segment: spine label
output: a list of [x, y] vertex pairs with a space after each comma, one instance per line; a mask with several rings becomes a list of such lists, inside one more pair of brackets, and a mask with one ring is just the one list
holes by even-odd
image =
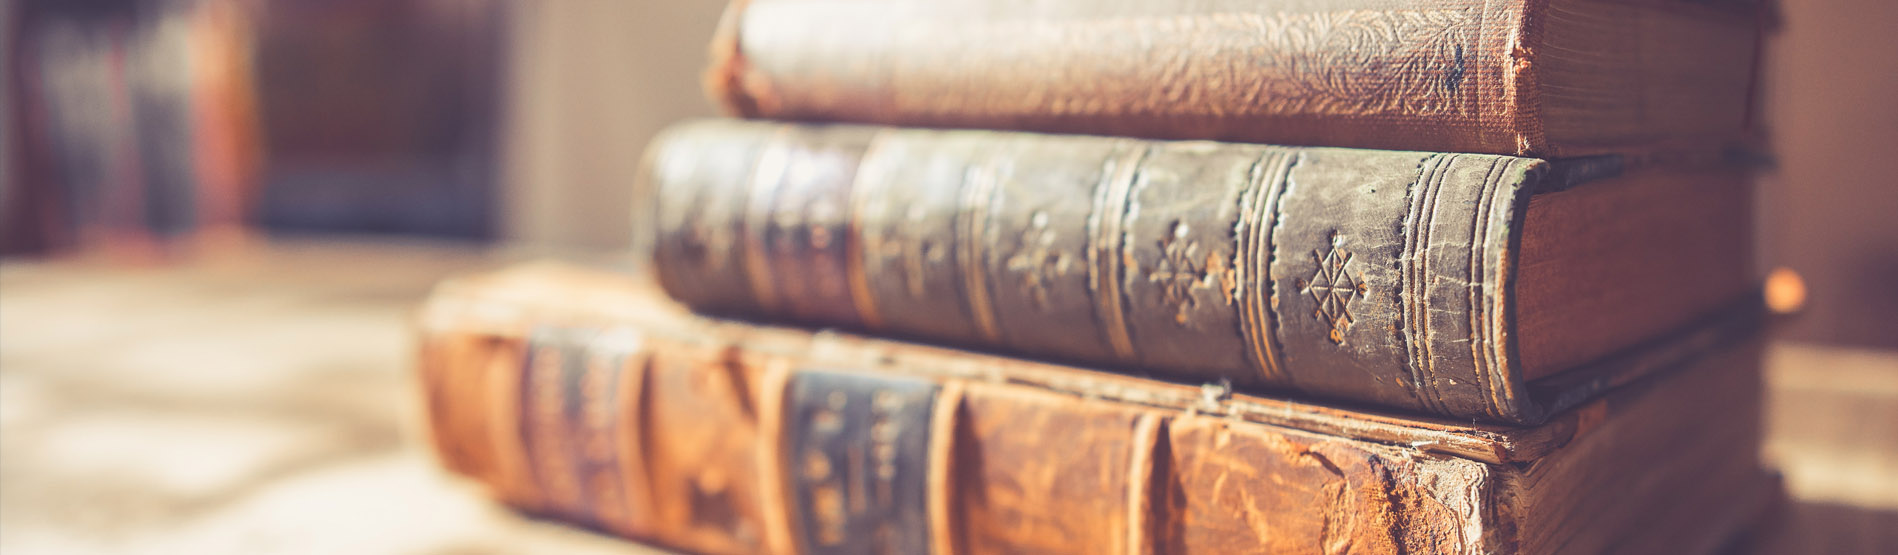
[[547, 328], [536, 331], [529, 341], [522, 391], [522, 440], [532, 472], [547, 504], [546, 509], [564, 517], [612, 530], [629, 531], [646, 518], [638, 512], [636, 499], [647, 495], [642, 481], [626, 472], [630, 463], [623, 447], [633, 421], [621, 410], [636, 400], [625, 395], [637, 388], [635, 372], [626, 371], [642, 351], [637, 341], [625, 341], [625, 336], [604, 332]]
[[927, 481], [930, 420], [939, 386], [924, 380], [819, 371], [800, 371], [791, 379], [786, 396], [782, 471], [790, 487], [793, 521], [801, 554], [898, 554], [927, 552], [930, 540], [927, 512]]

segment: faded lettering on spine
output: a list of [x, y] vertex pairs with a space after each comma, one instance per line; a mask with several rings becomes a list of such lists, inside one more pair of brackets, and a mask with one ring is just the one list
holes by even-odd
[[930, 541], [926, 479], [928, 473], [931, 422], [938, 385], [921, 379], [803, 370], [790, 379], [786, 394], [781, 460], [784, 482], [790, 485], [789, 502], [799, 550], [806, 554], [902, 554], [927, 552]]
[[[1509, 534], [1490, 465], [1460, 458], [1425, 455], [1412, 449], [1303, 432], [1237, 419], [1143, 406], [1022, 385], [935, 378], [882, 366], [766, 373], [761, 367], [828, 366], [805, 353], [752, 352], [741, 338], [711, 350], [666, 339], [667, 330], [600, 328], [553, 318], [539, 322], [525, 353], [499, 351], [424, 375], [431, 388], [483, 373], [486, 363], [520, 366], [521, 419], [510, 426], [534, 474], [523, 496], [506, 499], [524, 508], [675, 548], [724, 553], [1143, 553], [1285, 551], [1478, 552]], [[493, 330], [436, 332], [430, 352], [456, 343], [522, 340]], [[757, 404], [759, 427], [781, 435], [774, 440], [754, 434], [743, 418], [742, 390], [769, 401]], [[784, 522], [792, 540], [782, 544], [759, 541], [758, 527]], [[471, 430], [448, 425], [445, 444], [465, 443]], [[715, 351], [740, 352], [727, 358], [704, 358]], [[650, 437], [626, 433], [628, 428], [654, 430]], [[652, 380], [650, 396], [635, 385]], [[781, 497], [761, 489], [783, 487]]]
[[638, 394], [639, 367], [644, 365], [637, 341], [622, 334], [549, 328], [538, 331], [529, 341], [522, 389], [522, 440], [546, 510], [562, 516], [611, 530], [631, 532], [648, 518], [643, 503], [647, 495], [642, 476], [634, 474], [642, 466], [630, 459], [640, 454], [624, 449], [633, 423], [622, 411]]

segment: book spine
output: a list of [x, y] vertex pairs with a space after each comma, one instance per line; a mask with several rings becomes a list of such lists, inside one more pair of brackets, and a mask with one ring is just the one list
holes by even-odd
[[1545, 153], [1550, 149], [1536, 111], [1535, 0], [1342, 0], [1275, 2], [1201, 0], [1148, 3], [1083, 0], [1026, 4], [1007, 0], [883, 1], [733, 0], [711, 47], [713, 62], [706, 75], [707, 92], [733, 115], [805, 121], [850, 121], [915, 126], [1029, 130], [1129, 136], [1516, 154]]
[[[624, 334], [610, 335], [586, 330], [549, 329], [531, 340], [520, 364], [526, 370], [519, 380], [519, 422], [522, 453], [532, 476], [531, 490], [538, 492], [538, 510], [558, 517], [625, 534], [641, 534], [640, 524], [652, 521], [642, 456], [643, 437], [636, 425], [641, 415], [622, 412], [639, 404], [632, 402], [643, 394], [646, 364], [637, 342]], [[495, 364], [507, 365], [515, 359], [503, 358]]]
[[1536, 160], [1486, 155], [1377, 151], [1008, 133], [716, 121], [676, 127], [656, 142], [646, 173], [659, 213], [654, 254], [660, 282], [673, 297], [700, 309], [835, 326], [1147, 371], [1170, 378], [1280, 388], [1464, 418], [1532, 422], [1543, 417], [1526, 396], [1511, 341], [1512, 261], [1526, 203], [1546, 164]]
[[[1304, 551], [1479, 552], [1498, 541], [1492, 468], [1487, 464], [1215, 417], [1159, 410], [1021, 386], [801, 366], [795, 358], [732, 348], [678, 343], [611, 328], [551, 326], [514, 340], [480, 332], [438, 332], [424, 344], [443, 362], [423, 369], [439, 447], [450, 467], [488, 483], [515, 506], [657, 544], [705, 553], [1107, 553]], [[469, 472], [469, 458], [526, 461], [522, 475]], [[513, 384], [512, 395], [469, 395], [446, 387], [469, 380]], [[485, 362], [452, 346], [498, 342], [524, 345], [524, 350], [484, 350]], [[519, 369], [509, 375], [490, 371], [508, 364]], [[491, 442], [496, 434], [518, 437], [513, 442]]]

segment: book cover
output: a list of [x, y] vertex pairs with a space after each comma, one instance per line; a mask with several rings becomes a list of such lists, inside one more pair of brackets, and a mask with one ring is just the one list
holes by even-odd
[[1742, 1], [1464, 0], [1192, 0], [1165, 2], [1078, 0], [1023, 2], [1003, 0], [733, 0], [712, 46], [707, 91], [733, 115], [804, 121], [833, 121], [1350, 147], [1448, 151], [1557, 157], [1701, 146], [1731, 141], [1746, 133], [1762, 18], [1759, 3]]
[[1623, 378], [1589, 371], [1606, 358], [1714, 319], [1747, 326], [1758, 302], [1751, 261], [1751, 203], [1746, 171], [1712, 164], [1633, 164], [1619, 157], [1554, 162], [1509, 156], [1319, 148], [1021, 133], [709, 120], [674, 127], [648, 149], [641, 221], [651, 222], [656, 274], [667, 292], [696, 309], [727, 315], [850, 329], [1187, 380], [1226, 381], [1243, 390], [1287, 390], [1463, 418], [1532, 423]]
[[850, 335], [769, 327], [693, 316], [616, 276], [557, 266], [529, 266], [445, 284], [421, 311], [421, 372], [438, 451], [450, 468], [476, 478], [514, 506], [673, 548], [710, 553], [876, 553], [1497, 552], [1707, 552], [1761, 509], [1775, 485], [1758, 467], [1760, 382], [1758, 345], [1746, 333], [1698, 351], [1682, 363], [1533, 427], [1488, 425], [1341, 408]]

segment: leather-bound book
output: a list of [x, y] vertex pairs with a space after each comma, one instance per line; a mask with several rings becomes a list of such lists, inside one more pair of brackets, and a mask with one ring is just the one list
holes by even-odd
[[1411, 417], [1243, 394], [1215, 385], [1193, 386], [893, 341], [695, 317], [621, 276], [540, 264], [451, 282], [438, 289], [421, 314], [421, 373], [436, 447], [448, 467], [477, 480], [513, 506], [655, 544], [694, 552], [803, 554], [924, 553], [1158, 554], [1177, 553], [1693, 553], [1711, 550], [1765, 506], [1777, 484], [1758, 466], [1760, 386], [1758, 346], [1747, 332], [1728, 330], [1672, 359], [1676, 364], [1529, 428]]
[[1762, 19], [1758, 2], [1737, 0], [1072, 0], [733, 0], [711, 47], [712, 64], [706, 75], [709, 94], [733, 115], [805, 121], [831, 121], [1368, 148], [1446, 151], [1560, 157], [1713, 144], [1746, 134]]
[[1227, 382], [1242, 391], [1292, 391], [1461, 418], [1533, 424], [1643, 370], [1601, 361], [1702, 321], [1737, 318], [1757, 303], [1751, 266], [1751, 194], [1746, 171], [1718, 164], [1601, 157], [1552, 162], [1511, 156], [1362, 150], [1041, 134], [711, 120], [674, 127], [652, 145], [644, 176], [658, 278], [670, 295], [704, 312], [846, 329], [1110, 368], [1181, 381]]

